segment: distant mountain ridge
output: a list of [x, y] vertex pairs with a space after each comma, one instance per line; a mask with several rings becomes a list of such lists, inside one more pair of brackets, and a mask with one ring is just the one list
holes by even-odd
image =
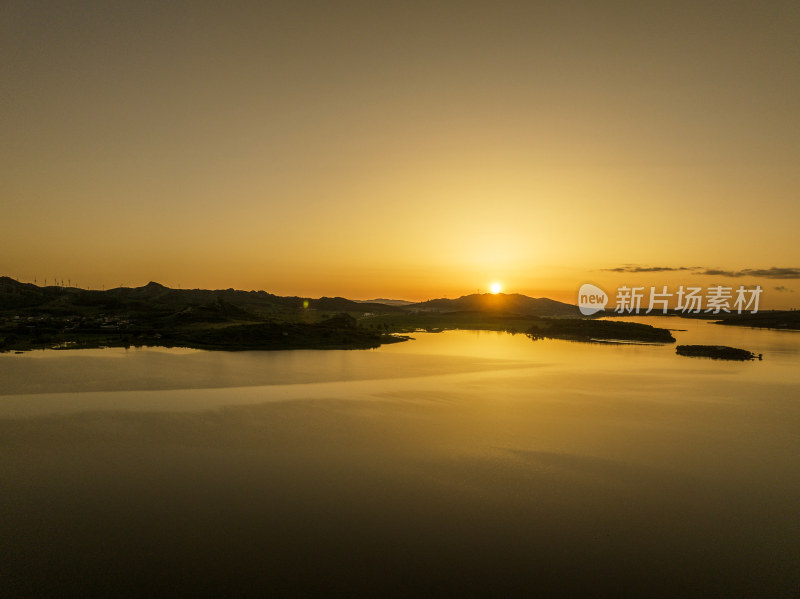
[[576, 317], [581, 316], [577, 306], [546, 298], [533, 298], [520, 294], [471, 294], [454, 299], [440, 298], [405, 306], [410, 310], [428, 311], [444, 313], [449, 312], [480, 312], [501, 313], [511, 315], [522, 315]]
[[218, 306], [222, 303], [263, 316], [277, 312], [307, 308], [333, 312], [400, 311], [400, 307], [387, 304], [359, 302], [340, 297], [305, 298], [294, 296], [279, 296], [263, 291], [245, 291], [232, 289], [216, 290], [194, 289], [173, 289], [152, 281], [141, 287], [119, 287], [103, 291], [55, 286], [42, 287], [29, 283], [22, 283], [4, 275], [0, 280], [0, 309], [39, 308], [55, 312], [66, 312], [72, 306], [107, 308], [112, 309], [130, 305], [143, 305], [171, 310], [178, 310], [190, 306]]
[[479, 312], [496, 314], [534, 316], [580, 317], [576, 306], [545, 298], [534, 298], [519, 294], [471, 294], [454, 299], [440, 298], [416, 303], [392, 299], [355, 300], [339, 297], [304, 298], [296, 296], [279, 296], [263, 291], [187, 289], [174, 289], [152, 281], [141, 287], [119, 287], [103, 291], [57, 286], [42, 287], [29, 283], [23, 283], [5, 276], [0, 278], [0, 310], [33, 308], [56, 313], [67, 313], [72, 309], [93, 307], [99, 310], [109, 310], [140, 306], [171, 312], [179, 312], [191, 307], [201, 307], [227, 314], [238, 313], [242, 318], [249, 314], [266, 317], [305, 308], [333, 312], [373, 312], [378, 313], [399, 312]]
[[411, 305], [416, 302], [404, 300], [392, 299], [380, 298], [375, 299], [365, 300], [353, 300], [360, 303], [376, 303], [388, 305], [403, 306]]

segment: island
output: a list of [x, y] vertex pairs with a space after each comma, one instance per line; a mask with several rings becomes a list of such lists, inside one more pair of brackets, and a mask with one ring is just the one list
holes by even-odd
[[767, 328], [781, 330], [800, 330], [800, 311], [796, 310], [787, 310], [779, 311], [763, 311], [755, 313], [734, 314], [726, 315], [714, 324], [761, 328]]
[[742, 361], [752, 360], [756, 358], [761, 359], [761, 353], [757, 356], [753, 353], [747, 350], [728, 346], [712, 345], [678, 345], [675, 350], [678, 355], [694, 357], [705, 357], [715, 359]]
[[552, 338], [591, 342], [628, 342], [651, 343], [671, 343], [676, 341], [669, 330], [644, 324], [619, 321], [575, 319], [550, 319], [537, 322], [527, 333], [533, 339], [546, 338]]

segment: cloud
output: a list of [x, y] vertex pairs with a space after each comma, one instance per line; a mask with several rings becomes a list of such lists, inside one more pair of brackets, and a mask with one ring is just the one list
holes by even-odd
[[604, 269], [606, 271], [631, 273], [654, 272], [683, 271], [693, 269], [690, 267], [672, 267], [658, 266], [652, 267], [648, 266], [626, 265], [621, 267]]
[[691, 271], [692, 274], [733, 278], [749, 277], [775, 279], [800, 279], [800, 268], [782, 268], [774, 267], [763, 269], [751, 269], [727, 270], [697, 266], [690, 267], [684, 266], [646, 266], [627, 264], [620, 267], [601, 269], [608, 272], [629, 273], [645, 273], [662, 272]]
[[694, 274], [707, 275], [729, 277], [741, 277], [746, 275], [741, 271], [731, 271], [716, 269], [703, 269], [692, 273]]
[[715, 269], [706, 269], [693, 273], [697, 274], [723, 276], [735, 278], [744, 277], [751, 277], [777, 279], [800, 279], [800, 268], [780, 268], [772, 267], [767, 269], [745, 269], [732, 271]]
[[794, 290], [781, 285], [782, 286], [778, 286], [774, 287], [774, 291], [775, 290], [782, 293], [785, 292], [794, 293]]

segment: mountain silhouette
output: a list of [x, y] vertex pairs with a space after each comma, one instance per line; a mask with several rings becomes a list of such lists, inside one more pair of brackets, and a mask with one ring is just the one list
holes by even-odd
[[141, 287], [119, 287], [104, 291], [55, 286], [43, 287], [28, 283], [22, 283], [4, 275], [0, 280], [0, 309], [35, 308], [54, 313], [68, 313], [78, 307], [94, 306], [109, 309], [118, 309], [124, 307], [137, 307], [170, 311], [180, 311], [188, 307], [202, 307], [218, 309], [220, 305], [227, 305], [226, 313], [232, 313], [232, 308], [261, 316], [276, 315], [284, 311], [306, 308], [335, 312], [398, 312], [403, 310], [398, 306], [371, 302], [359, 302], [340, 297], [305, 298], [294, 296], [278, 296], [262, 291], [189, 289], [174, 289], [152, 281]]
[[441, 298], [415, 303], [408, 303], [397, 300], [356, 301], [341, 297], [304, 298], [296, 296], [279, 296], [263, 291], [187, 289], [174, 289], [152, 281], [141, 287], [119, 287], [104, 291], [55, 286], [42, 287], [29, 283], [22, 283], [4, 275], [0, 280], [0, 309], [23, 308], [40, 308], [55, 312], [69, 311], [73, 306], [92, 306], [114, 308], [133, 306], [179, 311], [191, 306], [203, 306], [216, 309], [228, 305], [224, 312], [231, 313], [237, 310], [262, 316], [305, 307], [329, 312], [437, 312], [441, 313], [462, 312], [475, 312], [531, 316], [580, 316], [576, 306], [546, 298], [534, 298], [520, 294], [472, 294], [453, 299]]
[[581, 316], [576, 306], [546, 298], [534, 298], [520, 294], [487, 294], [468, 294], [456, 299], [439, 298], [405, 306], [409, 310], [444, 313], [455, 312], [475, 312], [498, 313], [509, 315], [538, 316], [567, 316], [576, 317]]

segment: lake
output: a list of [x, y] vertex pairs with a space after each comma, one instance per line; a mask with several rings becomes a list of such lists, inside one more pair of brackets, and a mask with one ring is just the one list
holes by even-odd
[[688, 318], [626, 318], [672, 329], [679, 344], [726, 344], [763, 354], [763, 361], [731, 362], [676, 356], [675, 346], [587, 344], [490, 332], [414, 333], [415, 340], [370, 350], [225, 353], [163, 348], [47, 351], [0, 355], [0, 591], [3, 597], [174, 596], [465, 596], [798, 597], [800, 581], [800, 333], [724, 327]]

